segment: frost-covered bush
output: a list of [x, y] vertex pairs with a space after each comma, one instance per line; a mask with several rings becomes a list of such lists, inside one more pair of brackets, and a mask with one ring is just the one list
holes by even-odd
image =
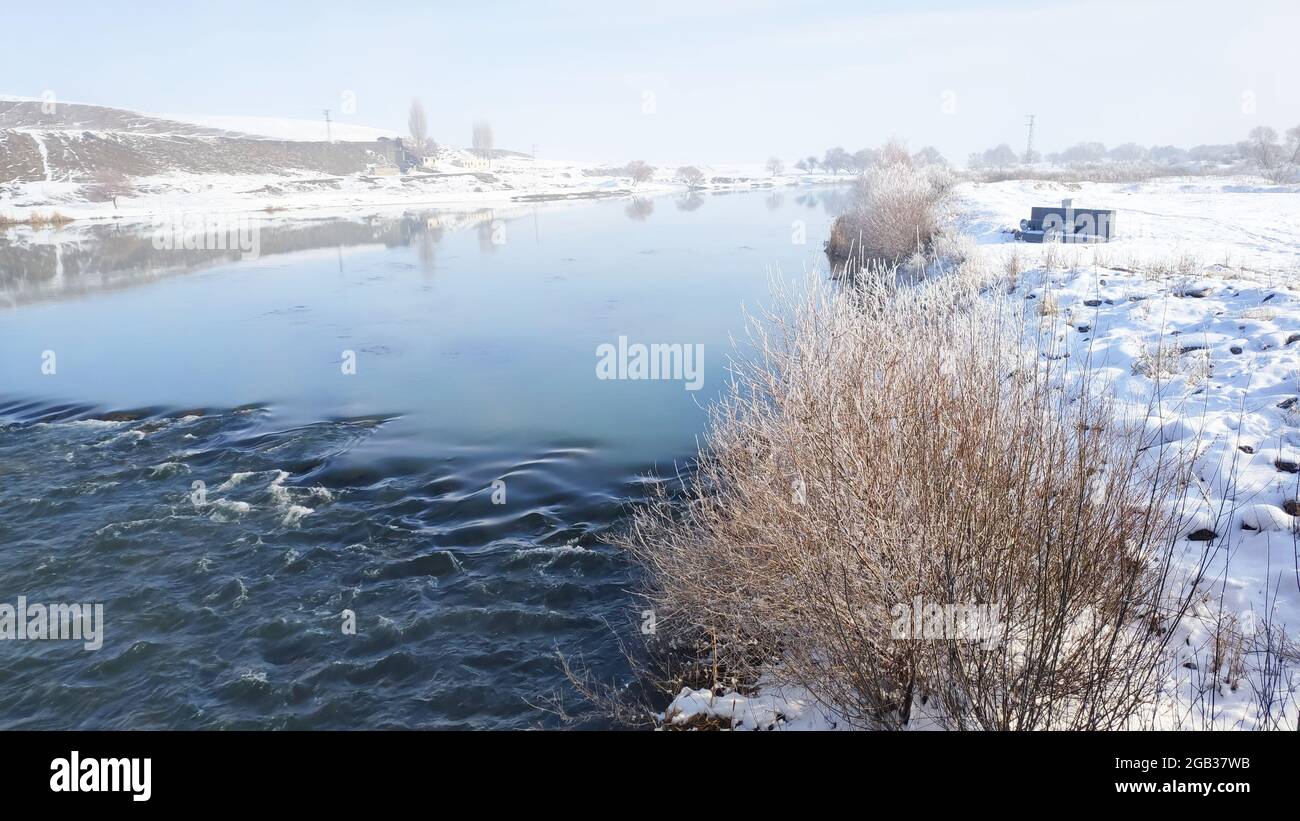
[[876, 262], [891, 264], [910, 257], [915, 252], [928, 250], [940, 231], [953, 185], [951, 173], [940, 167], [915, 168], [910, 163], [894, 162], [877, 165], [869, 170], [858, 180], [851, 208], [836, 219], [826, 248], [831, 259], [855, 269]]
[[[1087, 373], [1060, 374], [1072, 361], [1020, 346], [1028, 323], [1044, 323], [1022, 298], [976, 299], [956, 276], [899, 291], [866, 275], [851, 289], [812, 283], [753, 325], [757, 359], [743, 367], [713, 414], [698, 468], [684, 497], [663, 496], [636, 511], [623, 543], [646, 571], [647, 596], [667, 646], [704, 648], [697, 669], [713, 670], [713, 686], [735, 689], [760, 680], [804, 687], [835, 713], [858, 727], [900, 727], [922, 714], [945, 727], [986, 729], [1121, 728], [1155, 696], [1165, 671], [1164, 645], [1178, 616], [1168, 560], [1174, 530], [1160, 501], [1181, 474], [1161, 453], [1147, 452], [1112, 419], [1104, 391], [1089, 384]], [[899, 637], [896, 623], [916, 605], [995, 608], [990, 632], [981, 636]], [[889, 175], [885, 184], [913, 191], [915, 183]]]

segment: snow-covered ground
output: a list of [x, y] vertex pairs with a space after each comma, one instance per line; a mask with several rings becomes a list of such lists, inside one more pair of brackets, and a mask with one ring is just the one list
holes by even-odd
[[[1296, 728], [1300, 662], [1300, 555], [1296, 532], [1300, 510], [1300, 204], [1300, 187], [1269, 186], [1255, 180], [1197, 180], [1128, 184], [1059, 184], [1027, 181], [961, 185], [958, 229], [972, 236], [985, 265], [1003, 271], [1013, 254], [1021, 261], [1016, 293], [1053, 305], [1050, 332], [1077, 362], [1089, 357], [1094, 372], [1113, 386], [1120, 414], [1146, 423], [1152, 438], [1194, 455], [1194, 481], [1185, 498], [1167, 500], [1182, 512], [1182, 535], [1214, 533], [1212, 541], [1181, 539], [1176, 547], [1184, 569], [1204, 567], [1198, 604], [1177, 629], [1170, 643], [1173, 673], [1146, 726], [1166, 728]], [[825, 729], [845, 726], [803, 691], [769, 685], [748, 696], [684, 690], [666, 710], [665, 722], [681, 726], [700, 716], [731, 720], [739, 729]], [[1007, 232], [1036, 205], [1055, 205], [1068, 196], [1077, 207], [1117, 208], [1119, 236], [1105, 245], [1035, 245], [1013, 242]], [[1224, 623], [1243, 656], [1216, 675], [1210, 671], [1216, 633]], [[1273, 690], [1272, 715], [1261, 716], [1259, 692]], [[1284, 667], [1280, 680], [1268, 681], [1268, 664]]]
[[[326, 128], [325, 120], [234, 116], [150, 115], [110, 107], [50, 99], [0, 96], [0, 154], [7, 152], [8, 166], [0, 163], [0, 220], [41, 221], [55, 214], [74, 220], [142, 220], [180, 213], [218, 214], [288, 211], [346, 210], [392, 206], [467, 208], [519, 201], [645, 195], [688, 190], [676, 170], [687, 163], [659, 164], [651, 178], [636, 183], [621, 169], [609, 164], [535, 157], [498, 148], [489, 159], [452, 145], [439, 145], [432, 162], [399, 175], [390, 144], [378, 142], [403, 136], [390, 130], [336, 120]], [[850, 181], [850, 175], [788, 173], [774, 176], [757, 164], [694, 164], [704, 175], [698, 189], [743, 189]]]
[[[20, 219], [55, 211], [74, 220], [95, 219], [141, 220], [179, 212], [225, 213], [271, 211], [313, 211], [397, 206], [470, 207], [517, 201], [614, 196], [643, 196], [689, 189], [675, 178], [675, 168], [657, 169], [652, 179], [634, 184], [629, 177], [594, 173], [594, 164], [513, 156], [494, 159], [489, 165], [468, 167], [470, 154], [462, 150], [446, 149], [453, 158], [439, 162], [433, 170], [400, 175], [358, 174], [335, 176], [318, 173], [241, 175], [177, 173], [132, 179], [132, 193], [117, 197], [117, 202], [88, 200], [83, 181], [45, 180], [16, 183], [0, 193], [0, 216]], [[719, 173], [702, 166], [707, 178], [701, 190], [740, 189], [846, 182], [851, 178], [826, 175], [737, 176], [734, 172]]]

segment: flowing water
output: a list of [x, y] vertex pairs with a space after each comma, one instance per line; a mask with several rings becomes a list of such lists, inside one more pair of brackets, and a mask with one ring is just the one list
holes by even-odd
[[[158, 247], [156, 226], [74, 225], [59, 231], [0, 233], [0, 603], [103, 603], [103, 647], [89, 651], [78, 641], [0, 640], [0, 728], [514, 728], [558, 725], [538, 704], [567, 688], [555, 652], [579, 656], [603, 679], [627, 676], [614, 633], [635, 622], [634, 569], [606, 539], [650, 481], [688, 464], [749, 308], [766, 299], [772, 270], [792, 275], [814, 267], [841, 194], [836, 189], [801, 189], [308, 220], [266, 219], [254, 225], [258, 253]], [[702, 387], [687, 391], [686, 379], [597, 379], [597, 347], [635, 342], [703, 345]]]

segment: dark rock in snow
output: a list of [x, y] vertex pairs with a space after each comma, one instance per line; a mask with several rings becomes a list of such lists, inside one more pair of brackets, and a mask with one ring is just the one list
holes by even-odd
[[1292, 474], [1300, 472], [1300, 463], [1288, 460], [1276, 459], [1274, 463], [1277, 470]]
[[1240, 355], [1242, 352], [1242, 348], [1239, 346], [1230, 346], [1230, 352], [1235, 355]]
[[1186, 538], [1191, 541], [1210, 541], [1218, 537], [1216, 532], [1205, 528], [1201, 528], [1189, 534]]
[[1300, 333], [1291, 333], [1287, 338], [1284, 344], [1289, 345], [1297, 341], [1300, 341]]
[[1098, 299], [1087, 299], [1083, 301], [1084, 305], [1088, 307], [1097, 307], [1101, 305], [1102, 301]]
[[1277, 404], [1277, 407], [1284, 410], [1289, 410], [1296, 406], [1298, 400], [1296, 397], [1290, 397]]
[[1300, 516], [1300, 500], [1290, 499], [1283, 502], [1282, 509], [1288, 514], [1294, 516]]
[[1255, 454], [1255, 447], [1248, 445], [1240, 445], [1238, 449], [1243, 452], [1247, 454]]

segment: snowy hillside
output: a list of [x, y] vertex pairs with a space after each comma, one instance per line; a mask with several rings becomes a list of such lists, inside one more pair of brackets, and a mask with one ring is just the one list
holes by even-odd
[[[271, 139], [291, 141], [326, 141], [327, 129], [323, 116], [319, 119], [298, 119], [265, 117], [190, 115], [162, 114], [158, 117], [172, 121], [195, 124], [199, 126]], [[373, 142], [383, 138], [393, 139], [404, 135], [394, 131], [346, 122], [332, 121], [328, 128], [328, 138], [334, 141], [355, 142]]]

